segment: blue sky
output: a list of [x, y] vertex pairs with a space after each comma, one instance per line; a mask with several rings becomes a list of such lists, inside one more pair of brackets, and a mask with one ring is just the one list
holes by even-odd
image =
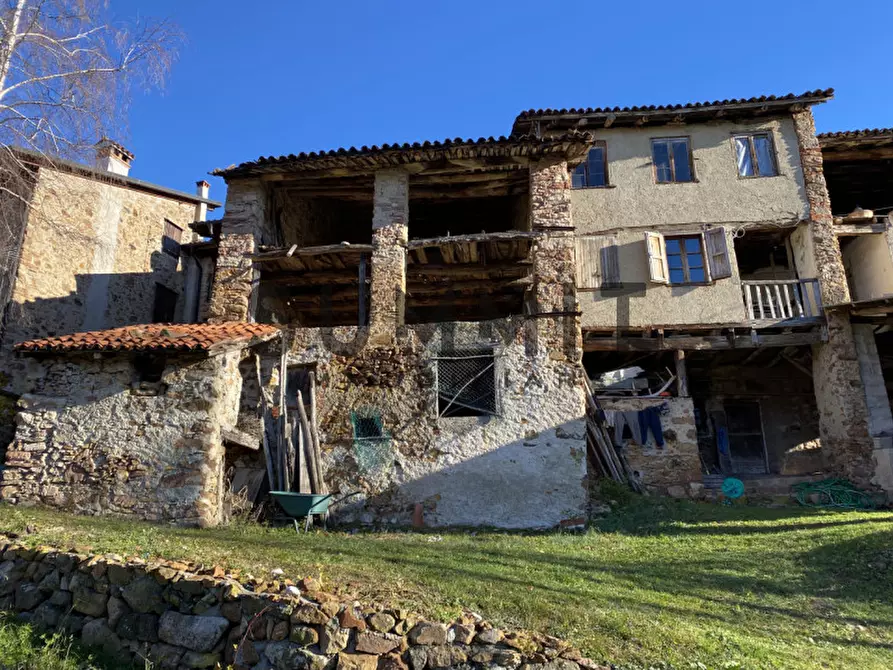
[[[240, 0], [114, 0], [114, 12], [122, 17], [142, 13], [173, 18], [188, 36], [164, 93], [136, 94], [130, 114], [130, 136], [123, 141], [136, 155], [131, 175], [189, 192], [210, 169], [258, 157], [365, 144], [508, 134], [516, 112], [529, 108], [680, 103], [835, 87], [837, 99], [814, 109], [819, 131], [893, 125], [893, 42], [885, 37], [893, 23], [893, 3], [887, 0], [836, 2], [817, 0], [651, 2], [484, 0], [372, 0], [308, 1]], [[224, 197], [223, 180], [212, 178], [212, 197]]]

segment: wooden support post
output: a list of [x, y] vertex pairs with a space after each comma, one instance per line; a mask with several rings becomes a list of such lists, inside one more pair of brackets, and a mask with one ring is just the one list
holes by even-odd
[[272, 491], [276, 485], [274, 477], [273, 460], [268, 438], [267, 426], [268, 414], [262, 380], [260, 355], [255, 354], [256, 377], [258, 386], [258, 401], [259, 405], [258, 410], [261, 416], [262, 438], [262, 442], [269, 485]]
[[366, 281], [367, 275], [367, 254], [361, 254], [359, 264], [358, 287], [358, 324], [361, 328], [366, 325], [367, 317], [366, 311], [367, 291]]
[[674, 353], [676, 372], [677, 382], [677, 395], [680, 397], [689, 397], [688, 380], [684, 350], [675, 350]]

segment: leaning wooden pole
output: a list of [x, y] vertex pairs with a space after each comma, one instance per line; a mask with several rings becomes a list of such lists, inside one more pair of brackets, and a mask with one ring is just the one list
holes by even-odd
[[266, 400], [263, 388], [261, 369], [261, 360], [259, 355], [255, 353], [255, 364], [259, 398], [258, 400], [262, 423], [262, 442], [265, 458], [267, 473], [270, 489], [275, 490], [276, 483], [274, 479], [273, 461], [270, 447], [267, 435], [267, 420], [268, 412], [266, 404]]
[[307, 416], [301, 391], [297, 391], [297, 400], [298, 410], [305, 437], [304, 441], [305, 451], [307, 455], [308, 471], [310, 478], [311, 492], [317, 494], [321, 492], [317, 475], [317, 469], [315, 461], [315, 455], [310, 424]]
[[279, 448], [280, 482], [281, 490], [286, 491], [290, 490], [288, 458], [288, 439], [287, 394], [287, 353], [288, 349], [286, 333], [282, 330], [280, 338], [281, 349], [280, 354], [279, 379], [279, 425], [278, 438]]
[[321, 449], [318, 426], [318, 417], [316, 387], [316, 379], [315, 372], [310, 372], [310, 422], [313, 445], [317, 480], [320, 488], [320, 493], [326, 494], [328, 491], [322, 472], [321, 453]]

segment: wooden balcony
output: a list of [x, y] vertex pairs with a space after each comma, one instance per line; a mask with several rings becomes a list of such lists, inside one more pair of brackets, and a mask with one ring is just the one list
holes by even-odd
[[819, 284], [817, 279], [772, 280], [742, 280], [742, 290], [748, 317], [751, 321], [764, 320], [791, 320], [814, 319], [822, 316], [822, 304]]

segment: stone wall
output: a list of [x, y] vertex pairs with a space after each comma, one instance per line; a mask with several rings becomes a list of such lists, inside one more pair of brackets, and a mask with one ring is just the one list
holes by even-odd
[[161, 251], [164, 223], [167, 218], [184, 229], [183, 243], [192, 239], [187, 225], [194, 219], [194, 205], [63, 172], [41, 167], [35, 187], [18, 270], [0, 350], [0, 369], [4, 391], [20, 394], [28, 389], [27, 360], [11, 356], [11, 345], [22, 340], [75, 332], [151, 322], [157, 282], [182, 294], [182, 278], [177, 259]]
[[[319, 423], [325, 478], [330, 490], [346, 493], [360, 490], [362, 495], [337, 508], [338, 521], [409, 525], [416, 505], [423, 505], [425, 525], [483, 525], [520, 528], [549, 527], [584, 514], [586, 506], [586, 477], [582, 369], [570, 361], [556, 360], [554, 349], [538, 340], [538, 330], [521, 317], [491, 322], [416, 325], [400, 330], [392, 346], [368, 346], [368, 329], [293, 329], [289, 365], [314, 365], [318, 380]], [[438, 356], [457, 350], [490, 348], [494, 348], [496, 415], [473, 417], [438, 417]], [[350, 412], [368, 408], [379, 414], [388, 440], [355, 443]], [[242, 407], [247, 414], [255, 406], [256, 393], [247, 385]], [[278, 351], [268, 352], [265, 372], [278, 364]]]
[[313, 577], [294, 580], [286, 577], [238, 581], [220, 567], [202, 570], [188, 564], [77, 554], [44, 547], [35, 549], [0, 541], [0, 609], [17, 612], [19, 618], [43, 630], [62, 630], [79, 637], [82, 644], [99, 649], [123, 663], [143, 667], [148, 659], [157, 669], [172, 670], [226, 666], [241, 670], [326, 670], [435, 670], [455, 667], [542, 670], [598, 670], [602, 668], [559, 639], [522, 631], [503, 631], [470, 612], [448, 623], [430, 622], [406, 610], [348, 601], [320, 590], [320, 585]]
[[222, 220], [216, 269], [207, 313], [209, 322], [253, 321], [257, 299], [257, 285], [259, 274], [249, 257], [255, 252], [260, 244], [276, 244], [278, 240], [268, 216], [269, 202], [267, 190], [261, 182], [253, 180], [229, 182], [224, 215]]
[[372, 224], [372, 238], [373, 252], [371, 257], [372, 277], [370, 289], [369, 341], [373, 344], [391, 344], [398, 327], [404, 323], [406, 283], [406, 247], [408, 236], [409, 196], [409, 181], [407, 172], [395, 170], [375, 172], [374, 205]]
[[238, 369], [238, 351], [209, 358], [171, 356], [159, 384], [138, 383], [133, 361], [126, 356], [47, 358], [41, 365], [43, 372], [33, 392], [20, 397], [15, 438], [6, 455], [6, 465], [0, 481], [0, 496], [9, 502], [45, 504], [85, 514], [108, 514], [184, 524], [213, 525], [222, 521], [223, 471], [224, 453], [220, 429], [236, 425], [241, 379]]
[[[827, 311], [828, 342], [813, 347], [813, 372], [817, 404], [819, 409], [822, 445], [827, 461], [833, 472], [848, 478], [860, 486], [869, 486], [874, 471], [873, 444], [869, 433], [868, 414], [852, 328], [847, 314], [837, 311]], [[809, 206], [809, 228], [814, 264], [820, 283], [822, 299], [825, 306], [849, 302], [850, 296], [839, 244], [833, 226], [831, 206], [822, 168], [822, 156], [811, 110], [793, 114], [798, 141], [805, 189]]]
[[629, 442], [623, 451], [638, 480], [647, 491], [672, 495], [676, 497], [697, 496], [702, 489], [702, 476], [698, 449], [697, 430], [692, 399], [679, 397], [659, 398], [620, 397], [599, 399], [605, 411], [637, 411], [651, 407], [666, 407], [666, 413], [661, 415], [662, 432], [665, 443], [664, 448], [658, 448], [650, 434], [646, 446]]

